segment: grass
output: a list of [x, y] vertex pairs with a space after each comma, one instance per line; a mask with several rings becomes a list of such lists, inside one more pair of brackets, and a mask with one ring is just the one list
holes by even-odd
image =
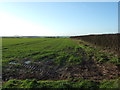
[[43, 61], [50, 59], [55, 59], [56, 64], [57, 63], [62, 63], [67, 57], [68, 61], [67, 62], [71, 63], [75, 61], [73, 60], [77, 60], [74, 62], [78, 61], [76, 62], [80, 61], [79, 58], [80, 57], [75, 57], [72, 55], [67, 54], [70, 52], [72, 52], [72, 49], [71, 51], [67, 51], [67, 49], [65, 53], [64, 49], [68, 48], [66, 47], [71, 47], [76, 48], [74, 47], [78, 46], [75, 42], [67, 38], [59, 38], [55, 39], [57, 38], [52, 39], [48, 38], [16, 38], [12, 39], [11, 38], [5, 39], [7, 38], [3, 39], [3, 65], [8, 62], [11, 61], [16, 60], [18, 58], [31, 58], [33, 60], [38, 61], [45, 60]]
[[75, 88], [88, 89], [92, 90], [95, 89], [95, 90], [99, 88], [108, 89], [112, 89], [119, 88], [118, 81], [118, 79], [110, 80], [109, 81], [97, 82], [88, 80], [84, 80], [82, 79], [77, 82], [66, 80], [50, 81], [49, 80], [45, 81], [38, 81], [34, 79], [19, 80], [13, 79], [14, 80], [9, 80], [9, 81], [3, 84], [3, 89], [6, 88]]
[[51, 81], [38, 81], [34, 79], [32, 80], [28, 79], [30, 80], [26, 79], [28, 80], [18, 80], [12, 79], [14, 80], [10, 80], [3, 85], [3, 88], [86, 88], [93, 89], [98, 88], [97, 83], [91, 81], [83, 80], [79, 82], [73, 82], [66, 80]]
[[[50, 59], [54, 58], [57, 63], [60, 62], [62, 63], [63, 61], [60, 59], [68, 59], [67, 62], [71, 63], [75, 62], [74, 63], [80, 64], [81, 61], [82, 63], [82, 59], [83, 53], [77, 49], [84, 49], [88, 57], [93, 53], [94, 53], [96, 60], [100, 62], [106, 62], [108, 61], [116, 63], [120, 63], [117, 57], [115, 57], [109, 58], [110, 54], [101, 52], [99, 52], [99, 49], [96, 49], [89, 47], [88, 43], [84, 42], [83, 43], [85, 44], [79, 44], [79, 45], [74, 41], [70, 40], [72, 39], [64, 38], [32, 38], [4, 38], [2, 39], [3, 43], [3, 57], [2, 55], [3, 62], [9, 61], [12, 60], [16, 60], [16, 58], [32, 58], [34, 60], [39, 60]], [[75, 55], [77, 53], [80, 55]]]
[[3, 60], [4, 58], [23, 57], [29, 57], [34, 55], [35, 56], [34, 52], [35, 53], [38, 54], [49, 50], [50, 51], [58, 51], [63, 49], [69, 45], [69, 46], [73, 46], [77, 45], [70, 40], [68, 39], [59, 38], [61, 39], [57, 39], [41, 38], [34, 38], [36, 39], [32, 38], [31, 39], [29, 38], [24, 38], [26, 39], [22, 38], [23, 39], [19, 38], [17, 39], [9, 39], [11, 40], [7, 39], [3, 39]]

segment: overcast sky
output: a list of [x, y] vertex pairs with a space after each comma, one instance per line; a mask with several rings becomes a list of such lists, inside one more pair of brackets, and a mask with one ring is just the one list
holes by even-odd
[[83, 35], [94, 34], [113, 33], [117, 33], [118, 31], [118, 3], [116, 2], [13, 2], [6, 3], [4, 2], [0, 2], [0, 29], [1, 31], [0, 36], [13, 36], [15, 35], [26, 36], [68, 36]]

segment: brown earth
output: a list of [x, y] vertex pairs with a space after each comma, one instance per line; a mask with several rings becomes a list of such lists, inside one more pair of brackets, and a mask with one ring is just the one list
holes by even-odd
[[24, 64], [22, 63], [20, 67], [17, 67], [13, 65], [11, 65], [5, 70], [7, 71], [3, 71], [3, 81], [6, 81], [10, 79], [32, 79], [34, 78], [40, 80], [64, 80], [72, 78], [72, 79], [76, 78], [80, 78], [92, 80], [98, 81], [105, 80], [114, 79], [119, 77], [120, 75], [120, 70], [116, 65], [109, 63], [99, 63], [92, 59], [88, 61], [85, 61], [82, 65], [66, 66], [59, 66], [55, 64], [53, 60], [51, 60], [44, 62], [37, 62], [33, 64]]

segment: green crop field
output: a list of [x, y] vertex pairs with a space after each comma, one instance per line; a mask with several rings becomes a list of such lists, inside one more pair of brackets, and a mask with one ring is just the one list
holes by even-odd
[[[41, 88], [45, 87], [50, 88], [48, 87], [57, 88], [63, 87], [84, 88], [87, 84], [89, 89], [91, 87], [99, 88], [97, 87], [108, 88], [118, 88], [118, 85], [116, 84], [116, 80], [118, 80], [119, 76], [118, 77], [119, 73], [117, 66], [120, 65], [120, 60], [112, 53], [107, 53], [101, 50], [101, 48], [97, 48], [90, 44], [86, 42], [80, 40], [76, 40], [68, 38], [2, 38], [2, 70], [3, 88]], [[109, 81], [109, 80], [114, 80], [110, 82]], [[107, 85], [106, 83], [108, 83], [108, 87]]]
[[45, 54], [50, 53], [53, 54], [51, 53], [55, 53], [61, 50], [62, 50], [67, 47], [71, 47], [75, 48], [73, 47], [77, 46], [76, 43], [75, 43], [72, 41], [68, 39], [61, 38], [57, 39], [41, 38], [34, 38], [36, 39], [32, 38], [31, 39], [27, 38], [17, 38], [13, 39], [12, 38], [8, 39], [3, 39], [3, 59], [14, 58], [23, 58], [27, 57], [32, 58], [36, 58], [37, 60], [37, 56], [40, 57], [38, 56], [45, 55], [41, 53], [47, 52]]

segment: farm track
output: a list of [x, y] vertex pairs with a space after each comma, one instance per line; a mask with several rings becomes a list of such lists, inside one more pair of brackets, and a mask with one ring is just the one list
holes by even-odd
[[[15, 60], [18, 64], [9, 64], [9, 60], [6, 65], [3, 66], [3, 81], [7, 81], [11, 79], [31, 79], [35, 78], [38, 80], [66, 80], [72, 78], [81, 78], [89, 80], [93, 80], [97, 81], [113, 79], [118, 78], [120, 74], [119, 68], [115, 65], [111, 63], [103, 63], [96, 61], [94, 52], [90, 53], [90, 55], [88, 55], [88, 52], [81, 47], [75, 48], [76, 47], [76, 43], [71, 46], [69, 46], [69, 44], [71, 45], [71, 41], [68, 43], [67, 39], [66, 41], [57, 39], [58, 40], [53, 40], [53, 42], [46, 40], [43, 41], [44, 45], [46, 43], [48, 43], [41, 48], [39, 45], [41, 45], [40, 43], [37, 45], [36, 46], [36, 47], [40, 47], [38, 51], [35, 50], [32, 54], [26, 55], [31, 57], [14, 58], [13, 61]], [[68, 62], [71, 56], [73, 56], [74, 58], [81, 57], [82, 62], [81, 64], [69, 65]], [[64, 60], [60, 59], [60, 64], [54, 61], [59, 59], [56, 57], [61, 57], [62, 55]], [[36, 59], [38, 60], [34, 60], [33, 56], [37, 56], [35, 55], [40, 55], [38, 56], [45, 55], [42, 57]], [[87, 47], [91, 47], [89, 45], [85, 45], [85, 44], [81, 42], [81, 45], [83, 45]], [[27, 64], [25, 64], [25, 61], [31, 61], [31, 63]], [[19, 48], [18, 46], [23, 45], [21, 44], [18, 45], [14, 47]], [[33, 44], [30, 46], [34, 45], [33, 41], [31, 44]], [[38, 43], [38, 41], [37, 40], [35, 44], [36, 44]], [[33, 48], [31, 47], [29, 48], [32, 49], [35, 47], [35, 46]], [[78, 61], [74, 62], [73, 61], [71, 62], [75, 63]], [[51, 53], [49, 54], [47, 56], [47, 53]], [[46, 50], [44, 49], [48, 49], [48, 51]], [[5, 51], [7, 51], [6, 48]], [[56, 43], [55, 45], [53, 44]], [[66, 55], [68, 56], [65, 56]]]

